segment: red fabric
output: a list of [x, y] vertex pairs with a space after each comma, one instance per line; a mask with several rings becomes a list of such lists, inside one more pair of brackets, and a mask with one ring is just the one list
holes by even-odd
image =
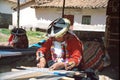
[[15, 35], [11, 34], [8, 40], [9, 44], [9, 45], [13, 45], [12, 41], [14, 37], [14, 36]]
[[8, 41], [11, 42], [14, 36], [14, 35], [11, 34]]
[[[69, 57], [68, 60], [68, 62], [74, 61], [76, 64], [76, 66], [81, 62], [82, 58], [82, 54], [83, 54], [82, 50], [82, 46], [83, 46], [81, 42], [81, 41], [78, 40], [76, 36], [72, 35], [70, 36], [65, 40], [67, 45], [66, 49], [67, 49]], [[43, 45], [42, 47], [38, 49], [38, 51], [42, 51], [43, 54], [47, 55], [49, 59], [51, 59], [51, 56], [48, 56], [50, 54], [50, 50], [52, 43], [52, 39], [48, 39]]]

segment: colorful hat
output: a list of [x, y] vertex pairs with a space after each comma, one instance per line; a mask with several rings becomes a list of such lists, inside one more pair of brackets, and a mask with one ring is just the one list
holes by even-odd
[[55, 38], [63, 36], [69, 29], [70, 25], [70, 21], [66, 18], [59, 18], [55, 20], [49, 25], [49, 27], [47, 31], [49, 37], [57, 37]]

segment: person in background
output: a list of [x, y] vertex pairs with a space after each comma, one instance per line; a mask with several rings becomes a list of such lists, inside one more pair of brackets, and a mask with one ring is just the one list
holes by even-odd
[[70, 70], [77, 70], [81, 69], [79, 68], [81, 63], [82, 63], [83, 46], [83, 44], [82, 43], [74, 33], [69, 29], [70, 27], [70, 21], [66, 18], [58, 18], [55, 20], [50, 24], [48, 29], [47, 32], [48, 39], [46, 41], [42, 46], [42, 47], [37, 50], [36, 55], [36, 59], [38, 60], [37, 67], [41, 68], [48, 67], [50, 68], [48, 69], [55, 70], [61, 69]]
[[9, 36], [8, 42], [8, 46], [10, 46], [14, 48], [19, 48], [23, 49], [24, 48], [28, 48], [28, 46], [29, 42], [26, 34], [26, 30], [25, 30], [21, 28], [13, 28], [11, 31], [10, 38]]

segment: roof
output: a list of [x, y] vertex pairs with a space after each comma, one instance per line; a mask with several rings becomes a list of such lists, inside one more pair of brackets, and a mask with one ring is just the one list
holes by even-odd
[[[20, 1], [21, 4], [24, 4], [28, 2], [32, 1], [34, 0], [24, 0], [26, 1], [21, 2], [23, 1]], [[13, 2], [17, 4], [17, 0], [9, 0], [7, 1]]]
[[[20, 0], [22, 1], [19, 0], [20, 2], [20, 6], [26, 5], [27, 4], [35, 0]], [[9, 0], [7, 0], [10, 2], [16, 3], [16, 5], [18, 0]], [[13, 10], [17, 10], [17, 4], [14, 8], [13, 6]]]
[[14, 3], [17, 3], [17, 0], [7, 0]]
[[[65, 7], [68, 8], [103, 8], [107, 7], [108, 0], [65, 0]], [[36, 4], [31, 6], [31, 7], [36, 8], [62, 8], [63, 6], [63, 0], [46, 0], [42, 1], [40, 0], [36, 0]], [[44, 2], [45, 1], [47, 2]]]

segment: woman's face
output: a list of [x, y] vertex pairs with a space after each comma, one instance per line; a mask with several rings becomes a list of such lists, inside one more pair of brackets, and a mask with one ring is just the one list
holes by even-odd
[[67, 33], [64, 34], [64, 35], [57, 37], [51, 37], [52, 40], [60, 42], [66, 41], [65, 40]]
[[59, 42], [63, 42], [64, 41], [64, 37], [62, 36], [60, 37], [55, 38], [55, 40]]

